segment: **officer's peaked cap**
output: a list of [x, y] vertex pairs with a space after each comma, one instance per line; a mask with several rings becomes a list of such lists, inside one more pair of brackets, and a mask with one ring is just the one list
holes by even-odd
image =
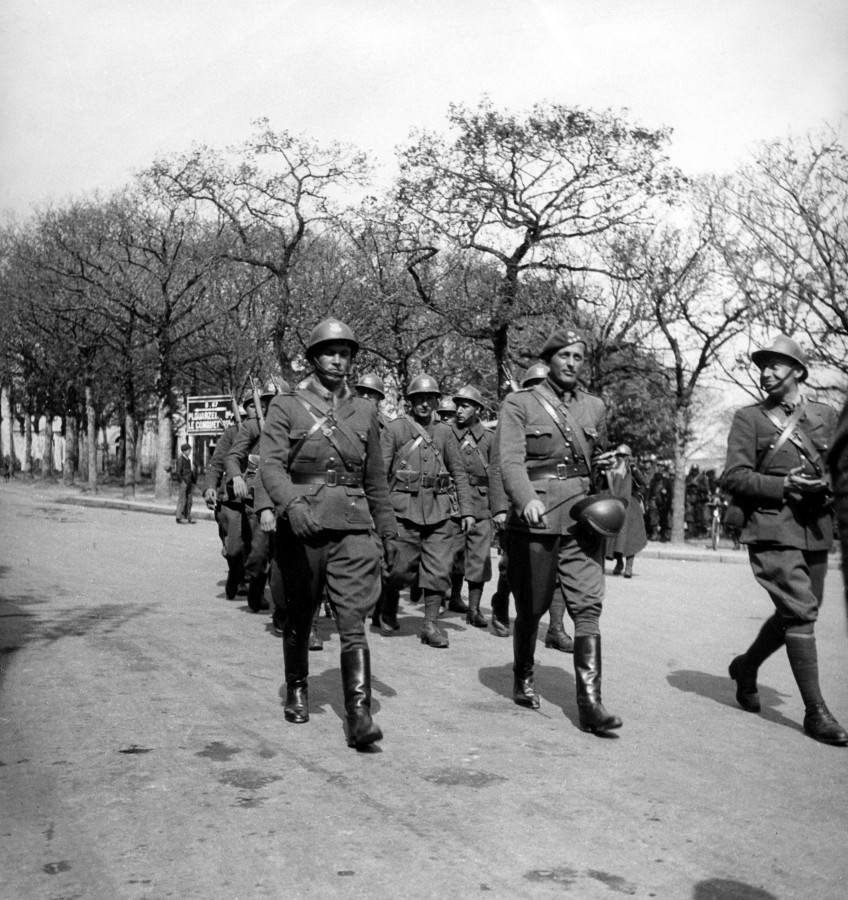
[[804, 369], [799, 381], [805, 381], [809, 375], [806, 355], [798, 343], [794, 340], [785, 335], [778, 335], [769, 346], [755, 351], [751, 354], [751, 358], [758, 367], [762, 368], [768, 355], [780, 355], [789, 359]]
[[548, 366], [543, 363], [538, 363], [529, 367], [522, 378], [521, 384], [522, 388], [526, 387], [530, 384], [546, 378], [550, 370]]
[[356, 387], [370, 390], [380, 394], [382, 398], [386, 397], [384, 384], [381, 378], [375, 373], [368, 372], [362, 375], [356, 383]]
[[331, 317], [320, 321], [311, 332], [306, 351], [307, 358], [313, 357], [321, 344], [332, 342], [344, 342], [349, 344], [353, 355], [359, 351], [359, 345], [350, 328], [344, 323]]
[[482, 396], [479, 390], [471, 385], [466, 385], [458, 390], [454, 395], [453, 400], [456, 404], [462, 401], [469, 401], [479, 405], [482, 409], [484, 405]]
[[415, 394], [425, 393], [432, 394], [441, 395], [441, 391], [437, 382], [433, 377], [427, 374], [421, 374], [412, 379], [406, 390], [406, 396], [409, 397]]
[[547, 360], [556, 352], [561, 349], [571, 345], [580, 343], [586, 346], [587, 342], [584, 336], [571, 327], [560, 326], [555, 328], [544, 344], [539, 354], [540, 358]]

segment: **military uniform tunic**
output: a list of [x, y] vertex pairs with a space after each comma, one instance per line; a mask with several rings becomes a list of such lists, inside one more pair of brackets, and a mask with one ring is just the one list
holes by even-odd
[[[398, 532], [397, 522], [390, 503], [380, 445], [379, 426], [373, 404], [346, 391], [340, 398], [330, 393], [313, 375], [293, 394], [277, 395], [270, 405], [260, 446], [260, 470], [262, 485], [279, 513], [276, 546], [287, 602], [286, 635], [301, 641], [307, 640], [313, 616], [322, 600], [325, 588], [337, 619], [342, 651], [367, 646], [364, 629], [365, 610], [373, 603], [381, 555], [372, 535], [372, 528], [381, 536]], [[306, 503], [322, 529], [314, 538], [299, 538], [293, 533], [284, 512], [296, 501]]]
[[[570, 511], [591, 489], [590, 469], [577, 436], [569, 423], [560, 427], [544, 405], [566, 405], [570, 422], [581, 431], [590, 459], [606, 440], [605, 407], [600, 399], [579, 389], [562, 394], [549, 378], [540, 385], [512, 393], [504, 400], [495, 437], [498, 476], [511, 505], [506, 524], [509, 534], [508, 578], [516, 601], [516, 633], [526, 639], [537, 630], [539, 621], [549, 607], [558, 581], [570, 616], [575, 620], [575, 635], [596, 635], [604, 596], [603, 539], [578, 525]], [[542, 500], [547, 510], [543, 526], [530, 528], [520, 516], [530, 500]]]
[[459, 570], [463, 572], [468, 582], [488, 582], [492, 576], [490, 555], [492, 536], [492, 515], [489, 498], [490, 492], [489, 468], [494, 436], [479, 421], [472, 428], [462, 429], [455, 422], [450, 426], [459, 445], [459, 453], [468, 481], [472, 515], [476, 518], [474, 526], [465, 534], [459, 528], [455, 537], [456, 557], [462, 564]]
[[201, 486], [201, 495], [211, 489], [216, 491], [217, 497], [215, 515], [225, 555], [228, 561], [239, 565], [243, 565], [246, 541], [249, 541], [250, 532], [242, 501], [235, 498], [232, 492], [231, 482], [228, 490], [228, 481], [226, 477], [226, 458], [238, 432], [238, 426], [234, 424], [227, 427], [218, 438], [213, 455], [205, 472]]
[[423, 427], [424, 435], [411, 417], [404, 416], [394, 419], [384, 430], [381, 439], [383, 457], [389, 481], [391, 500], [398, 522], [400, 537], [398, 559], [391, 587], [413, 583], [417, 572], [419, 586], [426, 591], [446, 592], [450, 585], [454, 527], [451, 523], [450, 485], [453, 478], [460, 515], [473, 515], [469, 485], [454, 433], [449, 425], [438, 422]]
[[807, 475], [824, 474], [823, 458], [827, 455], [835, 430], [837, 414], [830, 406], [806, 400], [803, 414], [796, 427], [806, 434], [817, 458], [810, 459], [803, 442], [796, 437], [783, 442], [775, 456], [771, 452], [784, 428], [771, 420], [771, 414], [784, 424], [790, 415], [775, 400], [768, 398], [762, 402], [741, 409], [735, 414], [729, 435], [724, 485], [748, 514], [739, 539], [748, 546], [750, 562], [756, 579], [768, 592], [785, 627], [813, 626], [821, 603], [828, 555], [833, 539], [832, 512], [824, 494], [784, 493], [784, 480], [791, 470], [801, 467]]

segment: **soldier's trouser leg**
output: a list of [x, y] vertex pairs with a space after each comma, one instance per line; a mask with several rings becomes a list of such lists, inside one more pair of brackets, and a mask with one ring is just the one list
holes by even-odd
[[220, 507], [217, 514], [220, 534], [223, 542], [223, 551], [228, 567], [228, 575], [225, 589], [228, 599], [234, 599], [244, 573], [244, 514], [242, 504], [232, 504], [225, 502]]
[[491, 621], [492, 632], [497, 636], [504, 637], [509, 636], [509, 598], [511, 593], [507, 574], [508, 558], [508, 537], [510, 532], [502, 530], [499, 536], [499, 541], [501, 552], [498, 564], [498, 578], [495, 592], [491, 601], [492, 614]]
[[514, 595], [516, 612], [513, 632], [514, 674], [514, 700], [518, 704], [537, 708], [539, 703], [534, 684], [534, 654], [539, 622], [550, 606], [557, 579], [557, 559], [560, 535], [533, 535], [513, 530], [509, 536], [509, 550], [507, 574]]
[[464, 614], [468, 612], [468, 606], [462, 597], [462, 587], [465, 577], [466, 555], [466, 534], [462, 532], [460, 523], [456, 519], [451, 519], [449, 524], [452, 546], [451, 545], [452, 562], [450, 573], [450, 593], [448, 601], [448, 608], [452, 611]]

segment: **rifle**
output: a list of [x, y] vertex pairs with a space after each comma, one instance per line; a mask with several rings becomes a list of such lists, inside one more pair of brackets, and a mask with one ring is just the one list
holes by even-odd
[[518, 391], [520, 387], [513, 374], [510, 364], [506, 360], [502, 364], [503, 372], [512, 391]]
[[231, 391], [231, 397], [232, 407], [236, 424], [240, 427], [242, 423], [241, 416], [239, 410], [239, 406], [234, 393]]
[[251, 376], [251, 382], [256, 414], [260, 424], [260, 428], [264, 428], [265, 421], [261, 407], [259, 386], [258, 388], [256, 379]]

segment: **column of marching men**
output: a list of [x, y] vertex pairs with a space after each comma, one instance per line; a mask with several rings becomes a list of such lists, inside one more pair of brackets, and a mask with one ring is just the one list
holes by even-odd
[[[463, 614], [467, 623], [503, 639], [512, 635], [513, 702], [530, 709], [540, 708], [534, 672], [538, 626], [549, 615], [544, 647], [572, 654], [580, 728], [599, 735], [621, 727], [622, 719], [606, 710], [601, 697], [602, 665], [600, 621], [604, 596], [604, 561], [627, 518], [627, 504], [608, 491], [626, 468], [629, 447], [606, 450], [605, 404], [578, 385], [587, 345], [584, 336], [567, 327], [554, 328], [520, 385], [502, 404], [494, 431], [484, 425], [485, 402], [478, 389], [468, 384], [448, 398], [430, 374], [414, 376], [404, 391], [408, 412], [390, 420], [381, 410], [386, 388], [376, 373], [352, 374], [359, 345], [347, 324], [328, 318], [314, 328], [305, 353], [311, 372], [293, 391], [282, 381], [243, 397], [244, 418], [221, 435], [201, 486], [205, 501], [215, 513], [227, 568], [225, 591], [228, 600], [243, 592], [253, 613], [267, 608], [266, 585], [270, 589], [273, 631], [283, 638], [286, 720], [300, 725], [309, 721], [309, 652], [323, 648], [317, 625], [322, 607], [338, 626], [347, 745], [364, 749], [383, 737], [371, 714], [371, 664], [365, 621], [386, 638], [398, 634], [400, 593], [408, 588], [411, 608], [421, 607], [420, 642], [428, 648], [447, 649], [450, 638], [439, 622], [446, 610]], [[824, 576], [817, 568], [811, 587], [798, 572], [780, 575], [780, 560], [790, 559], [789, 540], [768, 536], [772, 573], [763, 575], [764, 552], [754, 535], [748, 540], [755, 574], [778, 608], [766, 630], [792, 633], [795, 644], [775, 638], [771, 645], [808, 649]], [[796, 470], [772, 453], [767, 472], [754, 454], [727, 470], [747, 489], [752, 503], [775, 502], [770, 476], [784, 484], [788, 517], [803, 518], [792, 498], [818, 490], [795, 479]], [[848, 745], [848, 736], [820, 700], [814, 642], [799, 683], [807, 708], [804, 731], [825, 743]], [[756, 644], [730, 668], [742, 709], [757, 711], [755, 673], [761, 657]], [[484, 585], [492, 579], [491, 548], [496, 535], [499, 548], [497, 580], [488, 620], [480, 609]], [[791, 341], [753, 359], [759, 365], [775, 356], [806, 367], [800, 348]], [[803, 616], [786, 596], [794, 591], [804, 594]], [[574, 624], [573, 639], [563, 626], [566, 611]], [[805, 455], [805, 442], [782, 440]], [[510, 623], [509, 596], [514, 596], [515, 618]], [[802, 667], [789, 653], [796, 679]]]

